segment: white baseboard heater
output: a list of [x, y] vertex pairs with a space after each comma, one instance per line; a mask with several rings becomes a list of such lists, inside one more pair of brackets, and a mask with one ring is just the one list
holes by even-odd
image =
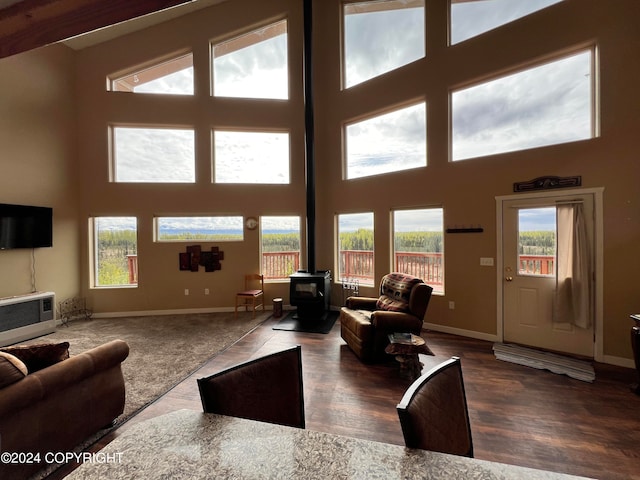
[[51, 292], [37, 292], [35, 293], [0, 299], [0, 346], [9, 345], [50, 333], [55, 331], [55, 294]]

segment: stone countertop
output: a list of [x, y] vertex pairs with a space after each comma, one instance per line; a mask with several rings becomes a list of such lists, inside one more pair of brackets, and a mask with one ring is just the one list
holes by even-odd
[[65, 478], [71, 480], [151, 478], [192, 479], [216, 478], [233, 479], [412, 479], [417, 478], [482, 480], [497, 479], [513, 480], [526, 479], [542, 480], [580, 478], [561, 474], [427, 451], [313, 431], [188, 410], [179, 410], [134, 425]]

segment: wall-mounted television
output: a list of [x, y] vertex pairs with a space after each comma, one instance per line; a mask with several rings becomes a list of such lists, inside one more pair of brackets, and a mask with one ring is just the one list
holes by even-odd
[[0, 250], [7, 249], [31, 248], [52, 247], [53, 216], [53, 208], [45, 207], [5, 204], [0, 204]]

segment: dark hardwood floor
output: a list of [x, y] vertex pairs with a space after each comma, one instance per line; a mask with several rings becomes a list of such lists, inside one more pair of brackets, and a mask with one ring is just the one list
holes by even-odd
[[[637, 380], [635, 370], [600, 364], [595, 364], [597, 380], [591, 384], [548, 372], [495, 360], [490, 342], [427, 331], [422, 334], [436, 356], [420, 356], [426, 368], [453, 355], [461, 357], [476, 458], [596, 478], [616, 480], [640, 479], [640, 397], [630, 392], [629, 384]], [[99, 449], [133, 424], [181, 408], [201, 410], [196, 379], [245, 360], [297, 344], [302, 345], [306, 421], [308, 429], [401, 445], [403, 440], [395, 408], [410, 382], [399, 378], [395, 361], [378, 365], [362, 364], [340, 338], [339, 321], [328, 335], [272, 330], [276, 320], [268, 319], [265, 323], [204, 365], [201, 369], [102, 440], [94, 449]], [[69, 472], [68, 468], [53, 475], [49, 479], [61, 478]]]

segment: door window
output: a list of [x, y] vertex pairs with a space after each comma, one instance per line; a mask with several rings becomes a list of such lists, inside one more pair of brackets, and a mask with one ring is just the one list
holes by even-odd
[[527, 208], [519, 209], [518, 216], [518, 274], [533, 276], [555, 276], [556, 270], [556, 240], [557, 236], [556, 227], [556, 207], [545, 207], [543, 208]]

